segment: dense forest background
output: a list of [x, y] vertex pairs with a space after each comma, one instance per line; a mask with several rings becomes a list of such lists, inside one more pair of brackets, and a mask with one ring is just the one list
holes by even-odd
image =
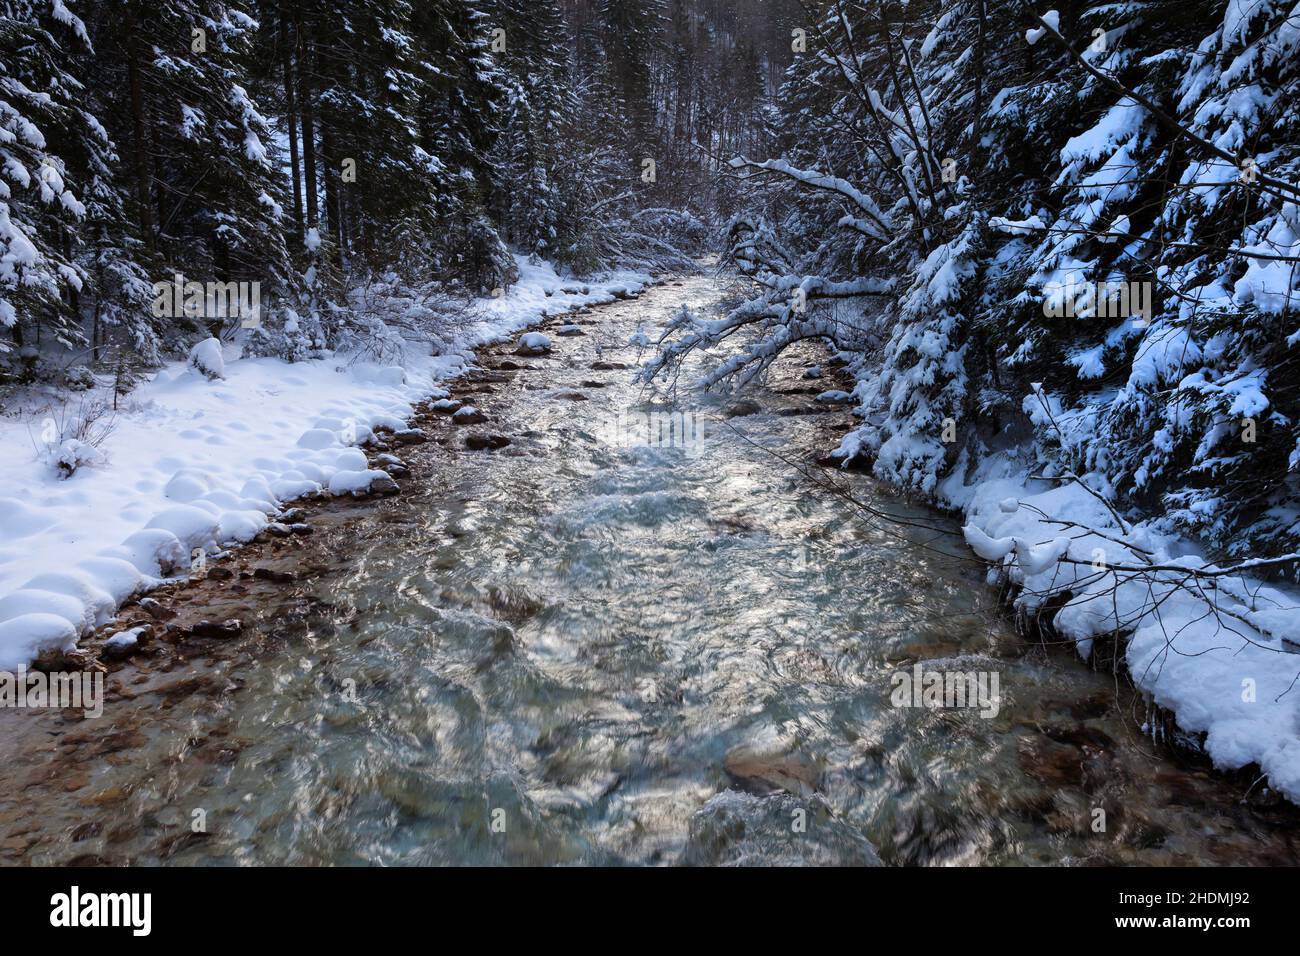
[[677, 246], [700, 240], [718, 205], [707, 174], [711, 155], [763, 149], [772, 91], [791, 55], [784, 21], [759, 0], [384, 0], [221, 3], [204, 0], [36, 0], [0, 3], [0, 295], [0, 364], [9, 376], [39, 377], [49, 344], [152, 363], [201, 331], [200, 323], [150, 315], [154, 281], [261, 282], [266, 306], [253, 346], [291, 359], [345, 343], [350, 323], [343, 292], [379, 271], [480, 294], [509, 284], [514, 266], [507, 246], [578, 272], [675, 260]]

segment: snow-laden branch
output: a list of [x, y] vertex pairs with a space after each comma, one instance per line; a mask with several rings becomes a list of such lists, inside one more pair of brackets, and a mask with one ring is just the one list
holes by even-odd
[[888, 242], [892, 231], [896, 228], [888, 217], [869, 196], [842, 178], [796, 167], [783, 159], [771, 159], [759, 162], [738, 155], [728, 162], [733, 169], [747, 168], [765, 172], [778, 173], [810, 187], [834, 193], [850, 201], [865, 214], [867, 220], [853, 219], [853, 227], [882, 242]]
[[[1126, 85], [1111, 74], [1095, 66], [1066, 39], [1059, 29], [1059, 17], [1054, 10], [1039, 16], [1027, 0], [1019, 0], [1021, 6], [1044, 26], [1027, 33], [1026, 40], [1035, 35], [1031, 42], [1035, 42], [1045, 33], [1052, 36], [1083, 69], [1107, 86], [1142, 107], [1159, 123], [1178, 136], [1186, 138], [1206, 152], [1239, 167], [1249, 158], [1245, 155], [1235, 155], [1211, 141], [1197, 134], [1146, 96]], [[1253, 173], [1255, 182], [1262, 188], [1285, 200], [1294, 201], [1300, 198], [1300, 187], [1286, 181], [1276, 179], [1255, 168]]]

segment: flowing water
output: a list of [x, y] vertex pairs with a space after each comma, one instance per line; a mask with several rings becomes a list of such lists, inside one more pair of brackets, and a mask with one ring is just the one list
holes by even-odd
[[[896, 497], [863, 475], [838, 475], [862, 500], [947, 532], [873, 523], [790, 465], [833, 446], [851, 414], [814, 405], [813, 396], [831, 383], [800, 377], [815, 352], [797, 354], [768, 383], [745, 394], [759, 413], [724, 419], [735, 400], [691, 392], [683, 375], [675, 401], [699, 414], [689, 447], [656, 447], [637, 438], [647, 420], [662, 424], [673, 397], [632, 384], [630, 334], [655, 328], [685, 301], [707, 315], [726, 295], [719, 279], [696, 275], [583, 315], [585, 336], [557, 337], [551, 357], [481, 356], [485, 369], [518, 361], [471, 396], [491, 421], [472, 430], [510, 435], [507, 449], [469, 452], [449, 422], [429, 426], [450, 441], [413, 450], [421, 465], [402, 495], [317, 538], [334, 560], [294, 589], [294, 601], [244, 617], [252, 626], [237, 645], [204, 647], [134, 680], [140, 690], [110, 702], [106, 723], [92, 730], [51, 720], [41, 746], [79, 776], [35, 772], [23, 790], [0, 794], [0, 834], [18, 832], [26, 862], [353, 864], [597, 864], [832, 863], [837, 864], [1296, 863], [1295, 812], [1173, 753], [1142, 733], [1144, 711], [1112, 673], [1096, 673], [1067, 651], [1028, 643], [1013, 631], [946, 518]], [[894, 706], [892, 676], [922, 668], [998, 677], [994, 709]]]

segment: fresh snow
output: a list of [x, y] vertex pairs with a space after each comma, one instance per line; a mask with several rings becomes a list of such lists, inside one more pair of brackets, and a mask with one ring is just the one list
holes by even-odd
[[[1243, 573], [1214, 580], [1219, 613], [1199, 594], [1176, 585], [1187, 576], [1180, 569], [1215, 570], [1187, 541], [1140, 523], [1121, 530], [1105, 505], [1077, 482], [1035, 479], [1003, 461], [986, 467], [979, 479], [966, 487], [953, 480], [940, 487], [940, 499], [962, 508], [967, 518], [963, 533], [972, 550], [1022, 589], [1015, 604], [1028, 611], [1038, 611], [1050, 598], [1070, 597], [1053, 618], [1053, 627], [1087, 659], [1096, 639], [1118, 632], [1125, 633], [1124, 660], [1138, 687], [1175, 715], [1178, 727], [1191, 734], [1204, 734], [1204, 749], [1216, 767], [1227, 771], [1257, 763], [1273, 787], [1295, 803], [1300, 798], [1300, 595], [1264, 582]], [[1141, 574], [1126, 570], [1150, 565], [1175, 569]]]
[[224, 358], [221, 342], [213, 336], [194, 344], [189, 354], [189, 364], [209, 379], [221, 379], [225, 377], [224, 368]]

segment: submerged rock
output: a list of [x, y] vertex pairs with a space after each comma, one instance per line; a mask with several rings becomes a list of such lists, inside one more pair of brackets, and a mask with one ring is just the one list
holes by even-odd
[[726, 408], [725, 413], [727, 418], [741, 417], [748, 416], [760, 413], [762, 409], [758, 403], [750, 400], [742, 400], [731, 404]]
[[503, 448], [510, 444], [510, 439], [502, 435], [477, 433], [479, 434], [469, 434], [466, 438], [466, 448], [473, 450], [493, 450]]
[[760, 794], [784, 791], [800, 796], [810, 796], [819, 789], [822, 771], [819, 763], [799, 753], [762, 752], [747, 746], [740, 746], [730, 751], [724, 759], [724, 771], [743, 789]]
[[713, 796], [692, 818], [686, 847], [681, 862], [691, 866], [881, 866], [882, 862], [876, 850], [857, 828], [835, 816], [825, 800], [817, 796], [804, 800], [785, 793], [769, 796], [759, 796], [728, 790]]

